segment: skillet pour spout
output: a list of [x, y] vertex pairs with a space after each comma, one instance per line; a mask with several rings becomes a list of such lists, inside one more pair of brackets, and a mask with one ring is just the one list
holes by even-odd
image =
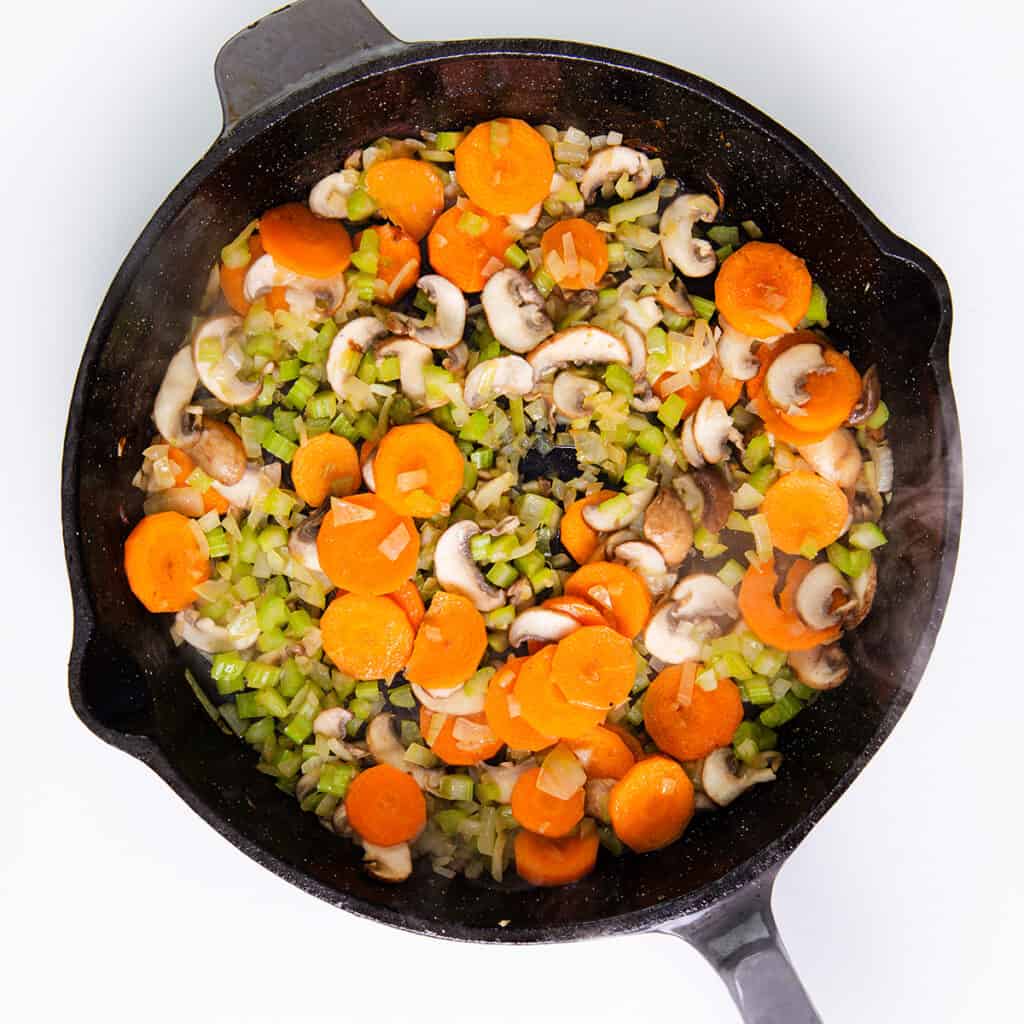
[[[931, 259], [886, 229], [827, 165], [787, 131], [743, 101], [693, 74], [638, 56], [575, 43], [535, 40], [482, 40], [404, 44], [356, 0], [305, 0], [268, 16], [227, 42], [216, 62], [216, 78], [224, 110], [224, 132], [153, 216], [115, 277], [87, 341], [72, 400], [64, 448], [61, 516], [76, 623], [69, 669], [71, 702], [83, 722], [103, 739], [145, 762], [227, 840], [291, 883], [352, 913], [428, 935], [472, 941], [543, 942], [651, 930], [676, 934], [700, 949], [722, 976], [747, 1022], [789, 1024], [818, 1019], [778, 939], [769, 906], [772, 881], [786, 857], [845, 790], [891, 731], [918, 684], [935, 640], [950, 589], [959, 535], [962, 493], [959, 431], [948, 366], [952, 302], [945, 279]], [[890, 543], [880, 559], [876, 610], [851, 641], [852, 675], [842, 688], [807, 708], [786, 735], [786, 767], [772, 787], [693, 821], [683, 842], [646, 856], [601, 859], [594, 874], [558, 891], [437, 877], [423, 864], [401, 888], [373, 881], [361, 869], [358, 852], [328, 834], [252, 768], [248, 748], [216, 729], [182, 679], [187, 656], [174, 648], [164, 622], [144, 611], [131, 595], [121, 566], [123, 541], [142, 508], [130, 480], [153, 431], [149, 411], [167, 360], [182, 342], [221, 245], [264, 209], [301, 197], [355, 148], [383, 135], [407, 135], [428, 127], [461, 127], [499, 114], [601, 132], [613, 129], [651, 143], [688, 189], [722, 189], [729, 223], [754, 219], [769, 236], [804, 256], [837, 310], [829, 334], [862, 365], [876, 364], [885, 383], [898, 488], [884, 520]]]

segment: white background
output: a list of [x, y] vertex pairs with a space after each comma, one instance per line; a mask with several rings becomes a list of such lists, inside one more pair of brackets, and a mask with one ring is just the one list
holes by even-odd
[[[4, 459], [3, 752], [0, 788], [0, 959], [5, 1019], [28, 1021], [295, 1021], [339, 1019], [457, 1024], [524, 1021], [732, 1022], [739, 1019], [716, 977], [685, 944], [664, 936], [631, 937], [549, 948], [465, 947], [417, 938], [346, 916], [286, 885], [221, 840], [145, 768], [95, 739], [74, 719], [65, 696], [70, 614], [58, 524], [58, 464], [66, 406], [82, 346], [107, 284], [148, 216], [219, 131], [211, 64], [221, 41], [268, 10], [270, 0], [181, 0], [165, 5], [116, 0], [69, 4], [54, 0], [5, 7], [0, 170], [3, 346], [9, 357]], [[521, 0], [508, 6], [455, 0], [376, 0], [377, 15], [404, 39], [545, 35], [608, 44], [675, 63], [721, 83], [780, 120], [821, 154], [889, 225], [933, 255], [950, 277], [956, 311], [953, 363], [963, 427], [968, 490], [960, 566], [945, 626], [919, 694], [882, 751], [783, 869], [774, 904], [788, 947], [823, 1015], [830, 1022], [1018, 1020], [1023, 871], [1018, 848], [1022, 739], [1019, 691], [1021, 446], [1019, 439], [1021, 322], [1021, 20], [1010, 3], [774, 2], [647, 0], [642, 4]]]

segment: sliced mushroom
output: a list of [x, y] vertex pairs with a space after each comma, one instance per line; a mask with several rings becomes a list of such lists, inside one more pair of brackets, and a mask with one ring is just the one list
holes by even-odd
[[175, 615], [175, 629], [189, 645], [199, 650], [212, 654], [242, 650], [253, 646], [259, 638], [259, 628], [255, 623], [250, 631], [236, 637], [225, 627], [218, 624], [211, 619], [200, 615], [194, 608], [188, 608]]
[[390, 883], [400, 883], [408, 879], [412, 871], [412, 862], [410, 846], [407, 842], [385, 848], [362, 840], [365, 853], [364, 860], [368, 873], [379, 880]]
[[584, 814], [599, 820], [606, 824], [610, 823], [609, 802], [610, 794], [616, 783], [616, 779], [588, 779], [584, 787], [585, 801]]
[[665, 664], [678, 664], [699, 658], [702, 648], [702, 639], [696, 626], [687, 616], [681, 613], [676, 602], [670, 600], [663, 603], [654, 613], [648, 622], [643, 635], [644, 644], [651, 655]]
[[682, 449], [688, 463], [695, 468], [699, 468], [705, 466], [705, 461], [701, 452], [696, 443], [694, 432], [694, 416], [691, 415], [684, 421], [680, 435]]
[[252, 264], [246, 274], [243, 284], [243, 292], [247, 301], [252, 302], [268, 293], [275, 287], [285, 287], [287, 305], [292, 312], [304, 315], [311, 319], [323, 320], [339, 308], [344, 300], [347, 291], [343, 275], [339, 274], [329, 278], [316, 278], [299, 275], [277, 265], [270, 254], [264, 254]]
[[510, 646], [515, 648], [529, 640], [539, 641], [545, 643], [554, 643], [580, 628], [580, 624], [573, 616], [551, 609], [532, 607], [524, 610], [517, 616], [510, 627], [508, 637]]
[[753, 353], [753, 347], [757, 339], [744, 334], [729, 324], [719, 312], [718, 322], [721, 332], [717, 346], [717, 353], [723, 369], [734, 379], [742, 381], [749, 380], [756, 376], [760, 368], [760, 362]]
[[353, 713], [342, 707], [335, 707], [321, 711], [313, 721], [313, 730], [315, 734], [333, 739], [343, 739], [346, 734], [346, 726], [353, 717]]
[[468, 363], [469, 355], [469, 348], [463, 341], [448, 351], [442, 361], [444, 368], [454, 373], [463, 370]]
[[631, 360], [629, 348], [623, 340], [608, 332], [596, 327], [581, 325], [557, 333], [529, 353], [528, 359], [538, 379], [553, 370], [569, 364], [605, 364], [616, 363], [628, 365]]
[[169, 443], [180, 446], [184, 440], [190, 443], [195, 440], [194, 433], [187, 426], [185, 416], [199, 381], [191, 345], [187, 345], [177, 352], [168, 365], [154, 403], [153, 419], [158, 431]]
[[485, 706], [486, 690], [481, 689], [479, 693], [467, 694], [464, 685], [453, 688], [451, 692], [445, 691], [431, 691], [412, 683], [412, 691], [419, 703], [433, 712], [452, 716], [477, 714], [483, 712]]
[[326, 513], [326, 509], [308, 517], [297, 527], [291, 531], [288, 545], [291, 556], [300, 564], [311, 571], [322, 572], [318, 554], [317, 539], [320, 527]]
[[[672, 282], [661, 285], [656, 292], [655, 299], [661, 306], [683, 317], [694, 317], [695, 311], [682, 283], [677, 279]], [[719, 312], [719, 319], [721, 322], [721, 316]]]
[[644, 537], [653, 544], [661, 554], [667, 567], [673, 568], [681, 564], [692, 546], [693, 540], [693, 522], [683, 503], [672, 491], [663, 488], [646, 509], [643, 524]]
[[872, 365], [865, 373], [862, 379], [862, 390], [860, 398], [846, 421], [851, 426], [859, 426], [866, 422], [875, 412], [880, 400], [880, 381], [877, 366]]
[[[641, 516], [653, 499], [658, 486], [652, 482], [634, 492], [617, 496], [626, 498], [629, 502], [620, 502], [615, 499], [583, 507], [582, 515], [586, 524], [596, 531], [604, 533], [622, 529], [628, 526]], [[607, 508], [608, 503], [613, 505], [612, 509]]]
[[227, 499], [231, 505], [241, 509], [250, 509], [259, 495], [279, 485], [281, 478], [281, 463], [275, 462], [265, 466], [256, 464], [247, 465], [240, 480], [231, 486], [215, 480], [213, 484], [214, 489]]
[[593, 560], [613, 559], [616, 549], [622, 544], [643, 539], [635, 529], [621, 529], [607, 535], [599, 546], [599, 551], [594, 553], [599, 556]]
[[252, 302], [271, 291], [274, 287], [288, 285], [297, 280], [298, 275], [277, 266], [273, 258], [268, 252], [253, 261], [246, 272], [243, 282], [243, 295], [247, 302]]
[[553, 332], [553, 324], [544, 309], [544, 299], [531, 280], [523, 272], [510, 268], [496, 272], [487, 282], [481, 294], [481, 299], [489, 326], [496, 339], [507, 348], [516, 353], [525, 353], [532, 350]]
[[628, 541], [618, 545], [615, 550], [614, 555], [615, 560], [621, 562], [642, 575], [655, 577], [664, 575], [667, 571], [666, 561], [658, 549], [652, 544], [641, 541]]
[[663, 402], [651, 387], [649, 381], [639, 382], [630, 401], [630, 406], [636, 411], [643, 413], [650, 413], [657, 412]]
[[344, 384], [351, 374], [349, 353], [355, 352], [364, 353], [373, 343], [382, 339], [388, 335], [388, 329], [374, 316], [363, 316], [350, 321], [344, 325], [334, 339], [330, 348], [326, 365], [326, 377], [333, 391], [340, 397], [344, 397]]
[[433, 363], [433, 354], [431, 349], [418, 341], [407, 338], [394, 338], [378, 348], [379, 354], [385, 357], [396, 356], [399, 360], [400, 383], [402, 392], [413, 402], [422, 403], [426, 397], [425, 368]]
[[531, 584], [528, 578], [521, 576], [509, 586], [506, 593], [506, 602], [516, 608], [529, 602], [534, 597], [534, 592]]
[[310, 193], [308, 204], [313, 213], [323, 218], [342, 219], [348, 217], [348, 198], [354, 190], [359, 177], [351, 172], [341, 171], [327, 175], [315, 184]]
[[464, 400], [469, 409], [476, 409], [499, 397], [521, 396], [529, 393], [534, 387], [534, 370], [527, 360], [517, 355], [510, 355], [487, 360], [478, 364], [468, 375], [464, 384]]
[[572, 421], [588, 418], [591, 414], [586, 404], [588, 399], [597, 394], [601, 389], [600, 382], [569, 370], [563, 370], [555, 376], [552, 391], [552, 399], [557, 410], [565, 419]]
[[536, 225], [540, 217], [543, 207], [543, 203], [538, 203], [524, 213], [506, 215], [506, 219], [510, 228], [520, 235], [524, 234]]
[[621, 145], [607, 147], [595, 153], [586, 164], [580, 184], [580, 191], [585, 201], [589, 202], [597, 190], [607, 181], [617, 182], [624, 174], [631, 178], [636, 189], [641, 190], [648, 186], [652, 178], [650, 161], [646, 155], [640, 151]]
[[361, 473], [364, 483], [368, 490], [374, 492], [376, 491], [374, 470], [374, 466], [376, 451], [376, 447], [367, 454], [362, 462], [361, 469]]
[[681, 607], [681, 611], [695, 622], [710, 622], [715, 624], [720, 633], [739, 618], [739, 608], [735, 593], [715, 575], [699, 573], [684, 577], [675, 587], [672, 592], [672, 597]]
[[[243, 380], [238, 375], [238, 369], [242, 362], [240, 345], [232, 336], [241, 332], [243, 321], [239, 316], [227, 315], [209, 319], [198, 326], [193, 334], [192, 346], [193, 356], [200, 380], [207, 390], [227, 406], [238, 406], [253, 402], [260, 393], [263, 384], [259, 379]], [[218, 346], [216, 358], [210, 361], [202, 359], [201, 355], [214, 341]]]
[[467, 305], [465, 297], [458, 287], [440, 275], [433, 274], [421, 277], [417, 283], [418, 288], [423, 291], [435, 306], [435, 325], [431, 327], [414, 329], [414, 337], [422, 344], [433, 349], [452, 349], [461, 342], [465, 327]]
[[371, 755], [378, 764], [386, 764], [407, 772], [410, 766], [405, 759], [405, 751], [396, 734], [392, 724], [394, 715], [388, 713], [382, 713], [371, 718], [366, 728], [366, 744]]
[[662, 605], [648, 623], [644, 635], [644, 642], [652, 655], [667, 664], [677, 664], [699, 657], [705, 639], [721, 635], [740, 617], [735, 593], [715, 576], [707, 574], [692, 574], [679, 582], [673, 590], [671, 598]]
[[645, 334], [633, 324], [623, 321], [622, 328], [622, 337], [628, 347], [630, 355], [629, 366], [630, 373], [635, 377], [639, 377], [643, 375], [646, 369], [647, 353]]
[[774, 405], [791, 414], [796, 413], [811, 398], [805, 387], [809, 374], [832, 372], [825, 360], [821, 344], [805, 342], [793, 346], [773, 359], [765, 378], [765, 387], [768, 397]]
[[723, 528], [733, 508], [733, 501], [730, 489], [721, 471], [713, 467], [708, 467], [695, 471], [690, 475], [700, 491], [703, 498], [701, 516], [701, 524], [709, 533], [716, 534]]
[[843, 619], [843, 627], [849, 630], [856, 627], [862, 623], [869, 613], [872, 607], [877, 588], [877, 565], [873, 560], [865, 571], [851, 581], [851, 587], [854, 599], [856, 603], [845, 615]]
[[184, 446], [197, 465], [217, 483], [228, 486], [236, 485], [243, 480], [247, 467], [247, 461], [243, 442], [231, 426], [221, 421], [204, 419], [202, 428], [191, 442]]
[[450, 592], [460, 594], [470, 600], [480, 612], [490, 612], [502, 606], [505, 601], [505, 591], [490, 584], [480, 571], [472, 556], [470, 545], [471, 538], [480, 532], [480, 527], [471, 521], [464, 520], [454, 524], [444, 531], [437, 543], [434, 555], [434, 572], [442, 588]]
[[839, 686], [848, 676], [850, 667], [848, 658], [837, 642], [805, 650], [789, 652], [788, 661], [799, 682], [816, 690], [827, 690]]
[[860, 475], [863, 461], [860, 449], [852, 433], [848, 430], [840, 428], [820, 442], [798, 446], [798, 452], [819, 475], [835, 483], [844, 490], [849, 490], [855, 486]]
[[731, 747], [723, 747], [715, 750], [705, 758], [701, 775], [702, 790], [719, 806], [726, 806], [748, 789], [757, 784], [775, 780], [783, 757], [778, 752], [765, 752], [761, 755], [762, 767], [747, 766], [736, 757]]
[[741, 443], [741, 436], [735, 428], [731, 417], [723, 402], [708, 395], [701, 403], [692, 417], [693, 426], [692, 431], [694, 444], [705, 462], [716, 465], [728, 456], [728, 442]]
[[813, 567], [800, 583], [795, 596], [795, 608], [801, 619], [813, 630], [827, 629], [839, 623], [844, 613], [853, 607], [851, 591], [842, 574], [828, 562], [821, 562]]
[[718, 205], [708, 195], [687, 193], [679, 196], [663, 212], [659, 227], [662, 250], [665, 259], [675, 265], [686, 277], [702, 277], [712, 273], [718, 264], [713, 245], [707, 240], [694, 238], [692, 234], [693, 226], [698, 222], [712, 223], [718, 213]]

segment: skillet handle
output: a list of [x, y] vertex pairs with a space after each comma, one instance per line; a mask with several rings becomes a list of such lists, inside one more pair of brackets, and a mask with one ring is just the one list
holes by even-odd
[[773, 870], [693, 917], [663, 926], [660, 930], [683, 939], [699, 951], [717, 971], [729, 990], [746, 1024], [821, 1024], [821, 1020], [789, 959], [778, 933], [770, 905], [771, 893], [777, 869]]
[[224, 44], [215, 61], [215, 76], [224, 116], [223, 134], [228, 134], [245, 118], [294, 91], [326, 75], [399, 48], [404, 45], [381, 24], [360, 0], [299, 0], [291, 5], [271, 13], [238, 33]]

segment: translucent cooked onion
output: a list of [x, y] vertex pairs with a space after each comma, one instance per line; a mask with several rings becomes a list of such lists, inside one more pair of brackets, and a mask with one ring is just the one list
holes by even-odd
[[202, 493], [190, 487], [173, 487], [153, 493], [145, 500], [143, 508], [146, 516], [169, 511], [177, 512], [190, 518], [202, 515], [204, 504]]
[[559, 743], [544, 758], [537, 780], [537, 788], [543, 792], [558, 799], [566, 800], [573, 796], [586, 782], [586, 772], [579, 760], [570, 748], [563, 743]]

